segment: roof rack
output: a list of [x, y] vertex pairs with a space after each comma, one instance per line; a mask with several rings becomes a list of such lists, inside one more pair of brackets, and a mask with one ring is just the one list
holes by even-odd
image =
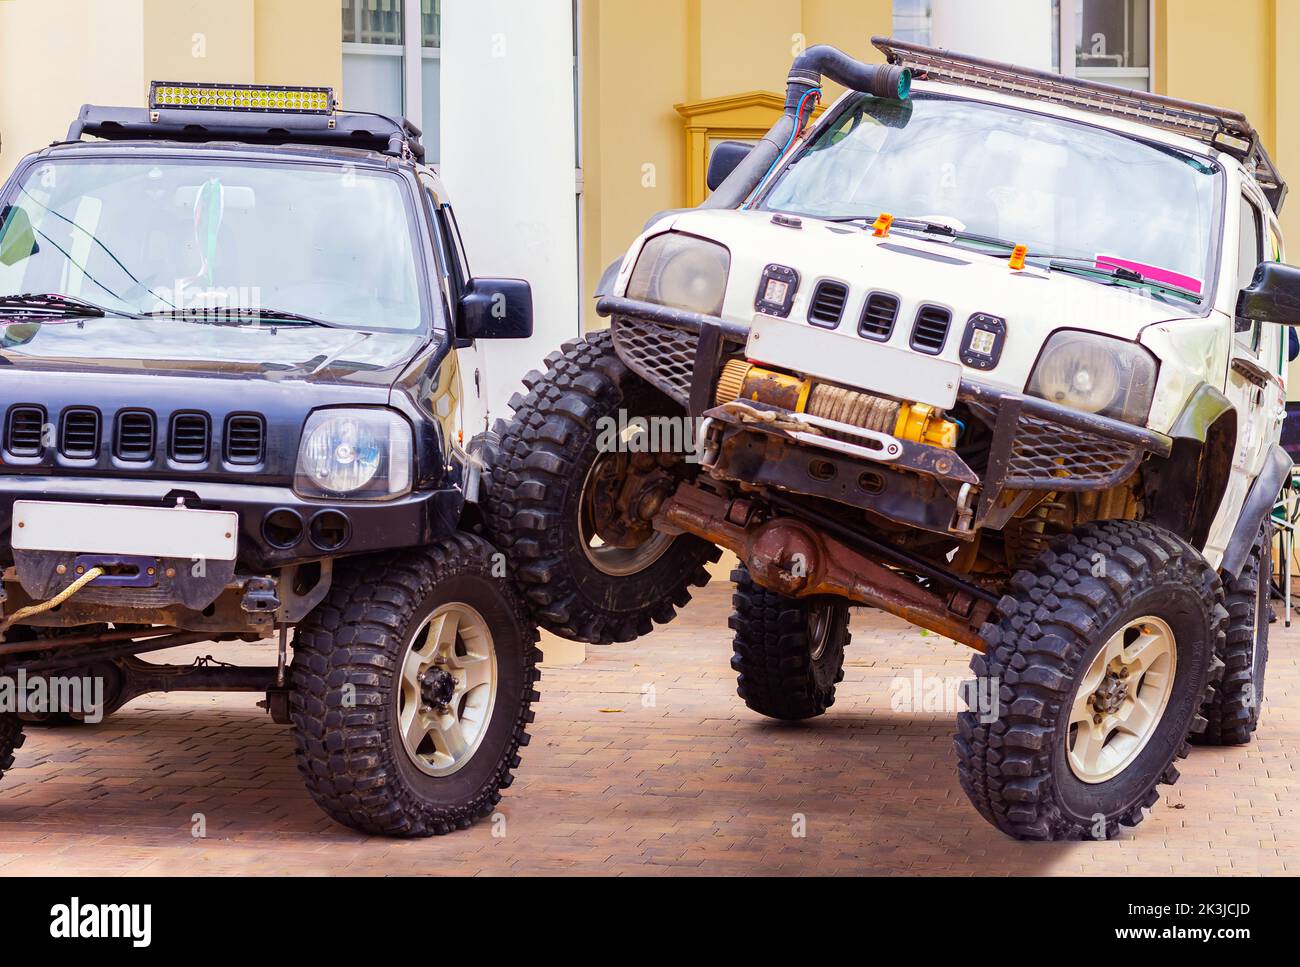
[[198, 143], [223, 140], [254, 144], [301, 144], [361, 148], [423, 162], [425, 155], [420, 129], [407, 120], [367, 113], [293, 113], [278, 111], [235, 110], [207, 107], [153, 109], [84, 105], [68, 132], [67, 141], [76, 142], [86, 135], [112, 140], [166, 140]]
[[1237, 157], [1257, 180], [1275, 211], [1280, 212], [1288, 187], [1259, 139], [1259, 135], [1244, 114], [1194, 102], [1061, 75], [883, 37], [874, 36], [871, 43], [892, 63], [909, 67], [918, 79], [926, 79], [1030, 97], [1066, 106], [1128, 119], [1186, 136]]

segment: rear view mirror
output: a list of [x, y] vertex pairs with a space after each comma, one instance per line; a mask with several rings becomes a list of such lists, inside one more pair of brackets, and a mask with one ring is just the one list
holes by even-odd
[[533, 331], [533, 312], [530, 284], [523, 280], [499, 278], [471, 278], [460, 299], [456, 336], [465, 340], [512, 338], [529, 338]]
[[19, 207], [7, 206], [0, 210], [0, 264], [11, 266], [37, 252], [38, 248], [35, 234], [26, 211]]
[[735, 141], [722, 141], [715, 146], [710, 157], [706, 177], [706, 183], [710, 192], [717, 189], [753, 149], [754, 145]]
[[1250, 285], [1239, 292], [1236, 308], [1237, 319], [1288, 324], [1300, 324], [1300, 268], [1278, 262], [1261, 262], [1256, 270]]

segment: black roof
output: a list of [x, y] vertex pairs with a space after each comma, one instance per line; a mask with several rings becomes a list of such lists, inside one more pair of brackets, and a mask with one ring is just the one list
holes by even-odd
[[264, 145], [314, 145], [365, 149], [422, 162], [425, 155], [420, 129], [407, 120], [369, 113], [347, 112], [323, 114], [179, 109], [154, 109], [84, 105], [69, 129], [67, 141], [78, 142], [85, 135], [111, 140], [159, 140], [194, 143], [222, 141]]

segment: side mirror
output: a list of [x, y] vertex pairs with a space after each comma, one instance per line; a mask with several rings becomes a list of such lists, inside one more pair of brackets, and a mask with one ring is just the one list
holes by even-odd
[[1289, 324], [1300, 324], [1300, 268], [1278, 262], [1261, 262], [1256, 270], [1250, 285], [1239, 292], [1236, 308], [1236, 318], [1256, 321]]
[[465, 340], [515, 338], [529, 338], [533, 332], [533, 311], [530, 284], [523, 280], [500, 278], [471, 278], [460, 299], [456, 330], [457, 339]]
[[753, 149], [754, 145], [742, 142], [730, 141], [722, 141], [715, 146], [710, 158], [706, 176], [706, 183], [709, 190], [713, 191], [717, 189]]

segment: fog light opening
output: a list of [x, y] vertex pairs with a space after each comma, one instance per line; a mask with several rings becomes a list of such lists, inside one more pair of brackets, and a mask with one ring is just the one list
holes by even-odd
[[279, 549], [287, 549], [296, 545], [302, 540], [304, 533], [304, 524], [300, 515], [294, 510], [287, 508], [278, 508], [265, 515], [262, 526], [263, 536], [267, 543]]
[[309, 530], [311, 541], [317, 548], [327, 551], [334, 551], [345, 545], [350, 537], [350, 524], [347, 518], [338, 511], [329, 510], [317, 513], [311, 520]]

